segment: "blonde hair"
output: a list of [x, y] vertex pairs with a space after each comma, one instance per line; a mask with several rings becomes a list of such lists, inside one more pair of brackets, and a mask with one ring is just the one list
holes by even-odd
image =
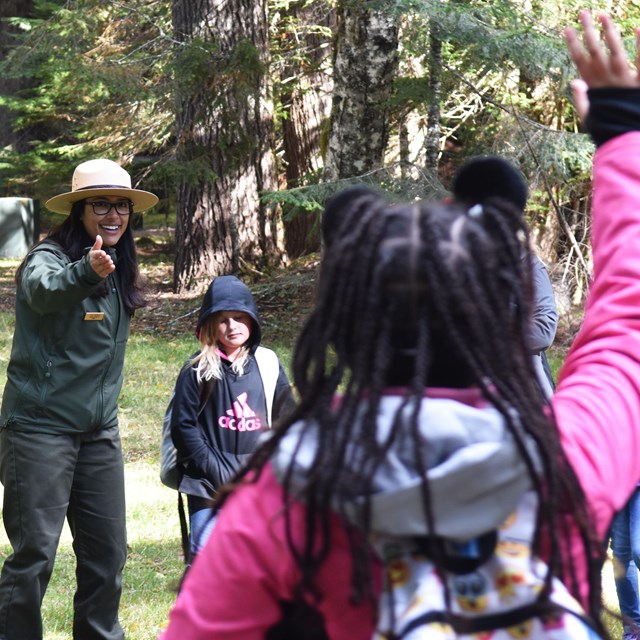
[[[192, 365], [196, 372], [197, 380], [200, 384], [200, 382], [212, 379], [222, 379], [224, 370], [223, 372], [222, 360], [218, 352], [219, 345], [216, 340], [216, 336], [220, 320], [220, 312], [216, 312], [205, 319], [200, 329], [199, 338], [201, 345], [200, 353], [193, 359]], [[248, 341], [241, 348], [231, 365], [232, 371], [237, 375], [242, 375], [249, 357], [249, 352]]]

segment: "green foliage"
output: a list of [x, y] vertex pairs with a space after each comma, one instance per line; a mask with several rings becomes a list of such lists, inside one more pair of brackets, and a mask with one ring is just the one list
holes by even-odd
[[174, 68], [175, 72], [175, 88], [179, 95], [187, 95], [198, 92], [212, 83], [217, 67], [223, 63], [223, 57], [215, 41], [209, 41], [199, 37], [195, 37], [190, 40], [180, 43], [175, 56]]
[[273, 191], [264, 193], [260, 199], [265, 203], [278, 204], [290, 210], [290, 217], [295, 217], [294, 211], [321, 211], [324, 201], [332, 192], [335, 187], [330, 187], [320, 184], [315, 184], [310, 186], [280, 191]]
[[223, 153], [229, 169], [244, 162], [260, 142], [255, 134], [246, 130], [245, 123], [240, 120], [245, 110], [237, 107], [249, 100], [259, 101], [261, 97], [262, 83], [266, 69], [261, 59], [261, 54], [256, 45], [246, 38], [242, 38], [227, 50], [216, 37], [209, 40], [196, 36], [180, 44], [175, 62], [176, 80], [175, 87], [178, 106], [178, 127], [182, 126], [184, 120], [191, 133], [186, 136], [181, 135], [180, 158], [196, 164], [196, 172], [188, 177], [190, 183], [215, 179], [215, 175], [205, 170], [211, 163], [211, 154]]
[[[189, 146], [193, 153], [193, 157], [188, 159], [182, 158], [168, 158], [154, 167], [153, 177], [156, 181], [163, 179], [165, 183], [172, 184], [179, 182], [191, 185], [197, 185], [213, 181], [217, 178], [217, 174], [213, 171], [209, 157], [208, 149], [203, 145], [198, 145], [195, 141]], [[194, 150], [200, 148], [200, 153]]]
[[[101, 155], [121, 161], [132, 171], [135, 182], [165, 195], [163, 205], [168, 212], [177, 180], [196, 185], [217, 179], [212, 169], [211, 140], [230, 165], [254, 150], [256, 138], [237, 122], [238, 105], [250, 99], [266, 73], [272, 81], [275, 110], [275, 154], [282, 158], [284, 121], [293, 98], [306, 90], [308, 79], [319, 72], [330, 74], [331, 56], [318, 54], [333, 44], [332, 22], [327, 17], [336, 7], [395, 12], [401, 26], [401, 64], [390, 106], [391, 144], [397, 146], [398, 122], [412, 116], [411, 139], [424, 135], [434, 96], [429, 88], [429, 49], [431, 37], [438, 36], [442, 46], [440, 110], [440, 173], [434, 176], [424, 171], [422, 149], [400, 163], [396, 149], [390, 149], [386, 168], [359, 178], [397, 197], [438, 196], [454, 169], [471, 154], [500, 153], [515, 159], [532, 180], [533, 208], [551, 210], [544, 175], [557, 191], [557, 198], [587, 198], [591, 145], [580, 131], [567, 86], [573, 72], [560, 31], [575, 20], [578, 8], [607, 9], [618, 19], [632, 49], [631, 25], [640, 24], [640, 7], [634, 1], [582, 0], [357, 0], [339, 3], [335, 0], [269, 0], [270, 32], [268, 67], [254, 43], [245, 38], [226, 50], [223, 40], [197, 37], [179, 43], [172, 37], [171, 0], [131, 0], [104, 3], [100, 0], [35, 0], [33, 17], [10, 20], [18, 32], [15, 46], [0, 64], [2, 76], [22, 82], [19, 93], [0, 96], [0, 104], [11, 109], [19, 138], [27, 142], [14, 149], [0, 149], [0, 180], [4, 195], [27, 195], [43, 199], [68, 187], [73, 166], [86, 158]], [[345, 184], [319, 186], [321, 169], [299, 179], [300, 191], [263, 194], [265, 201], [282, 204], [287, 218], [319, 209], [329, 193]], [[192, 106], [191, 98], [205, 94], [204, 109], [194, 119], [203, 124], [188, 144], [188, 161], [176, 155], [176, 105]], [[328, 119], [319, 134], [322, 154], [326, 151]]]
[[174, 64], [175, 76], [175, 86], [179, 95], [193, 94], [223, 86], [227, 89], [233, 86], [233, 93], [238, 100], [253, 94], [259, 86], [259, 81], [266, 71], [257, 48], [248, 38], [242, 38], [228, 51], [223, 49], [217, 39], [206, 39], [196, 36], [179, 44]]
[[259, 86], [259, 80], [265, 74], [266, 69], [258, 49], [248, 38], [242, 38], [233, 49], [229, 64], [229, 70], [233, 70], [233, 75], [235, 79], [234, 86], [244, 88], [244, 92], [238, 95], [240, 97], [245, 97], [254, 93]]
[[447, 193], [438, 177], [410, 163], [395, 163], [359, 176], [331, 182], [321, 182], [293, 189], [275, 191], [262, 194], [261, 198], [264, 202], [278, 204], [282, 206], [286, 220], [292, 220], [297, 216], [321, 211], [327, 199], [339, 191], [354, 185], [367, 185], [381, 193], [390, 201], [410, 201], [416, 199], [432, 200], [444, 197]]
[[392, 106], [418, 107], [429, 104], [433, 99], [433, 95], [429, 88], [428, 77], [424, 76], [401, 76], [396, 79], [394, 85], [394, 93], [392, 101]]
[[152, 2], [133, 0], [125, 5], [119, 2], [105, 3], [95, 0], [73, 0], [63, 3], [36, 1], [36, 19], [19, 21], [23, 28], [18, 44], [0, 65], [0, 73], [21, 80], [24, 88], [19, 94], [3, 100], [15, 112], [15, 128], [31, 141], [27, 149], [15, 150], [5, 149], [0, 154], [0, 178], [4, 182], [12, 181], [15, 194], [28, 193], [41, 198], [49, 196], [68, 183], [73, 166], [86, 158], [101, 155], [115, 159], [129, 160], [140, 154], [157, 155], [165, 146], [172, 132], [173, 108], [169, 86], [171, 42], [166, 34], [170, 32], [170, 5], [166, 2]]
[[[286, 87], [286, 91], [299, 87], [304, 76], [297, 75], [300, 70], [313, 73], [325, 67], [327, 63], [325, 56], [318, 56], [313, 43], [330, 43], [334, 37], [333, 31], [327, 23], [326, 17], [332, 10], [333, 0], [306, 0], [302, 3], [298, 0], [272, 0], [269, 4], [270, 14], [270, 49], [271, 59], [270, 64], [276, 84], [281, 81]], [[301, 18], [299, 12], [306, 16], [305, 10], [314, 12], [317, 16], [317, 21]]]
[[467, 57], [483, 63], [493, 69], [504, 70], [504, 64], [507, 68], [523, 70], [531, 79], [542, 79], [562, 68], [566, 70], [570, 68], [565, 46], [560, 38], [558, 32], [541, 23], [530, 13], [525, 11], [516, 3], [499, 1], [488, 3], [472, 3], [472, 8], [455, 3], [433, 4], [432, 18], [448, 36], [451, 41], [464, 48]]

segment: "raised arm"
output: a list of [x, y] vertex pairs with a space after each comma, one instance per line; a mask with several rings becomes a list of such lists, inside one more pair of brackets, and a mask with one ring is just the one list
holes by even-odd
[[564, 448], [580, 480], [600, 534], [604, 536], [614, 512], [622, 506], [640, 477], [640, 459], [636, 454], [640, 446], [640, 253], [640, 167], [640, 80], [637, 69], [631, 66], [616, 28], [608, 15], [599, 16], [602, 40], [589, 12], [580, 13], [583, 38], [572, 27], [565, 32], [568, 49], [582, 78], [574, 84], [576, 104], [598, 148], [594, 158], [592, 217], [592, 240], [594, 276], [586, 305], [584, 321], [560, 374], [556, 394], [551, 401], [562, 436]]

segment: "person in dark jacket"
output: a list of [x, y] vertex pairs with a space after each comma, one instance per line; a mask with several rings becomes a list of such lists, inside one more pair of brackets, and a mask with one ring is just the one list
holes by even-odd
[[223, 485], [234, 477], [254, 451], [263, 432], [294, 406], [293, 394], [286, 374], [274, 352], [260, 346], [261, 330], [257, 307], [249, 288], [233, 275], [215, 277], [204, 296], [196, 329], [202, 348], [183, 366], [176, 383], [171, 423], [171, 432], [183, 473], [178, 489], [187, 495], [190, 526], [191, 558], [195, 556], [206, 538], [212, 513], [212, 499]]
[[[527, 183], [521, 172], [513, 165], [503, 158], [496, 156], [479, 156], [469, 160], [462, 166], [454, 177], [452, 189], [455, 198], [471, 206], [487, 202], [491, 198], [501, 198], [513, 205], [513, 216], [519, 219], [523, 219], [528, 197]], [[557, 328], [558, 318], [556, 302], [550, 279], [545, 266], [541, 259], [531, 251], [526, 254], [531, 262], [533, 281], [533, 304], [528, 339], [537, 376], [546, 396], [550, 397], [555, 389], [555, 385], [545, 351], [553, 344]]]
[[51, 198], [45, 205], [54, 212], [69, 214], [63, 222], [32, 248], [17, 270], [15, 330], [0, 413], [0, 480], [4, 487], [3, 521], [13, 552], [5, 561], [0, 577], [0, 640], [22, 640], [43, 638], [40, 606], [49, 582], [64, 521], [68, 520], [77, 561], [77, 588], [74, 598], [73, 638], [77, 640], [119, 640], [125, 637], [118, 620], [122, 573], [126, 556], [124, 469], [118, 425], [118, 398], [123, 382], [123, 365], [131, 315], [146, 302], [139, 279], [134, 241], [129, 222], [132, 214], [153, 206], [159, 198], [148, 192], [132, 188], [130, 175], [116, 163], [106, 159], [93, 159], [75, 167], [71, 191]]

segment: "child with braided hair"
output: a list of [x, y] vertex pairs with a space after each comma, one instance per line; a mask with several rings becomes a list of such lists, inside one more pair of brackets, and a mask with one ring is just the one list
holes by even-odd
[[391, 205], [377, 194], [358, 187], [328, 204], [325, 225], [330, 237], [322, 263], [316, 302], [296, 344], [292, 367], [301, 403], [267, 439], [225, 495], [216, 528], [188, 574], [162, 638], [199, 640], [279, 638], [292, 605], [304, 629], [287, 637], [308, 637], [307, 619], [331, 640], [443, 637], [492, 633], [491, 637], [586, 638], [606, 634], [600, 620], [604, 540], [613, 515], [626, 501], [640, 477], [640, 422], [640, 232], [640, 79], [629, 66], [612, 21], [603, 15], [604, 50], [589, 14], [582, 12], [585, 50], [572, 28], [565, 33], [570, 52], [586, 84], [575, 84], [576, 105], [584, 115], [599, 148], [594, 159], [593, 243], [594, 277], [582, 326], [560, 374], [556, 393], [548, 402], [534, 376], [527, 340], [532, 282], [530, 263], [520, 259], [529, 242], [525, 225], [517, 221], [507, 224], [501, 202]]

